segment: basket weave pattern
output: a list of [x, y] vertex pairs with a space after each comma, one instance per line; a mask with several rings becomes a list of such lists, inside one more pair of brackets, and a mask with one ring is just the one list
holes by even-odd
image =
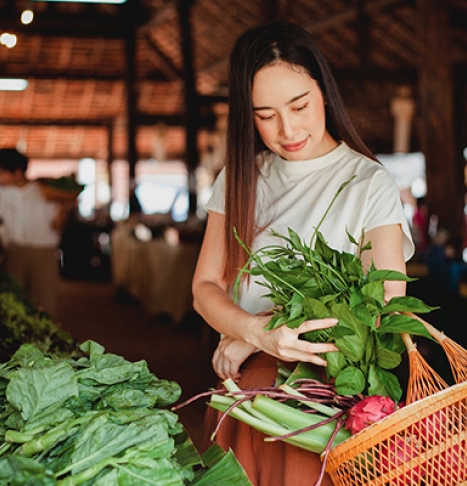
[[[410, 371], [410, 385], [415, 396], [413, 400], [408, 400], [408, 405], [358, 433], [331, 449], [327, 461], [326, 469], [336, 486], [467, 486], [467, 380], [448, 387], [444, 382], [432, 384], [432, 377], [438, 377], [415, 348], [409, 349]], [[457, 345], [455, 355], [449, 355], [447, 348], [443, 345], [451, 363], [456, 381], [465, 380], [466, 370], [458, 369], [464, 367], [467, 350]], [[426, 396], [421, 396], [424, 387]]]

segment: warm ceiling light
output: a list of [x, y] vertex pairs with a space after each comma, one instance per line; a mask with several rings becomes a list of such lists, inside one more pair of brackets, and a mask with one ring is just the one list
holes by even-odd
[[28, 25], [29, 24], [33, 21], [34, 15], [33, 11], [31, 10], [24, 10], [21, 15], [21, 21], [24, 25]]
[[0, 43], [8, 48], [12, 48], [16, 45], [17, 41], [17, 37], [15, 34], [11, 34], [9, 33], [5, 32], [0, 35]]
[[0, 78], [0, 90], [9, 91], [21, 91], [26, 89], [28, 85], [28, 81], [24, 79], [4, 78]]
[[39, 1], [54, 2], [75, 3], [90, 3], [111, 4], [122, 4], [126, 2], [128, 0], [32, 0], [34, 1], [41, 2]]

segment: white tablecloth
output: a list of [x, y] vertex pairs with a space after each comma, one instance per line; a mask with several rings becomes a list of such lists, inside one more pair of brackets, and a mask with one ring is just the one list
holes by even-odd
[[168, 244], [163, 237], [153, 239], [149, 241], [139, 241], [133, 236], [129, 227], [125, 225], [115, 227], [111, 234], [112, 256], [112, 274], [114, 283], [119, 287], [124, 289], [140, 301], [150, 314], [164, 313], [169, 315], [176, 323], [180, 321], [186, 313], [192, 310], [192, 299], [191, 284], [200, 247], [199, 243], [181, 243], [174, 245]]

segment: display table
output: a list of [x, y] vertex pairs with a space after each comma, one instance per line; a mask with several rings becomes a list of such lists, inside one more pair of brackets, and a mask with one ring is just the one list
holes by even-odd
[[163, 236], [144, 241], [137, 240], [132, 233], [133, 228], [129, 225], [123, 223], [116, 226], [111, 234], [112, 255], [111, 260], [113, 282], [141, 302], [147, 311], [152, 314], [167, 314], [173, 319], [174, 323], [180, 322], [187, 312], [192, 311], [192, 299], [191, 284], [200, 247], [200, 243], [173, 243], [169, 244]]

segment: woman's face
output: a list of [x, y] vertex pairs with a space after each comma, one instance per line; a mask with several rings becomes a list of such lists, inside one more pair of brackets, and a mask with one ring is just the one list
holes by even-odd
[[257, 72], [253, 80], [252, 97], [255, 125], [262, 140], [268, 149], [287, 160], [301, 160], [315, 158], [328, 153], [338, 144], [326, 130], [325, 107], [324, 99], [318, 84], [303, 68], [282, 63], [266, 66]]

